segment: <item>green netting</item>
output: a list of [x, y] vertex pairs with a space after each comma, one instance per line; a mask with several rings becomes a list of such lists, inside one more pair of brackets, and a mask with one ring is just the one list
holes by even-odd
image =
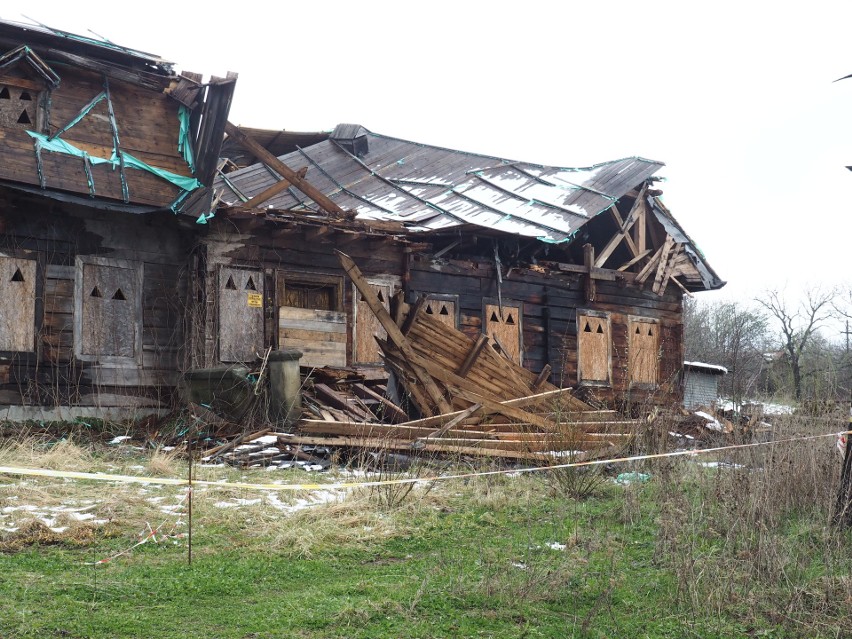
[[[35, 139], [40, 148], [48, 151], [70, 155], [88, 160], [92, 165], [107, 164], [117, 168], [120, 162], [114, 149], [111, 158], [105, 158], [93, 156], [65, 141], [59, 138], [50, 139], [45, 135], [31, 131], [25, 131], [29, 136]], [[182, 176], [159, 168], [153, 167], [127, 153], [123, 153], [124, 166], [149, 172], [173, 184], [186, 191], [190, 191], [202, 186], [194, 177]]]
[[179, 117], [180, 125], [178, 145], [178, 150], [183, 156], [191, 171], [195, 173], [194, 159], [192, 145], [189, 135], [190, 129], [190, 110], [184, 105], [180, 105], [179, 110]]

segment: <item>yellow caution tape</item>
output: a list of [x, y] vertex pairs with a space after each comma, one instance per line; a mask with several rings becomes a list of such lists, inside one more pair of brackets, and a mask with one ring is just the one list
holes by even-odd
[[[852, 434], [852, 430], [816, 435], [701, 449], [688, 450], [605, 459], [599, 459], [517, 469], [507, 469], [459, 474], [416, 478], [404, 478], [374, 481], [326, 483], [279, 484], [192, 480], [191, 485], [218, 488], [234, 488], [252, 490], [285, 491], [304, 491], [346, 489], [417, 483], [424, 483], [487, 476], [539, 472], [565, 468], [623, 463], [680, 456], [695, 456], [732, 450], [842, 436]], [[190, 486], [188, 479], [137, 476], [17, 467], [8, 467], [0, 466], [0, 474], [128, 483], [154, 484], [180, 486]]]

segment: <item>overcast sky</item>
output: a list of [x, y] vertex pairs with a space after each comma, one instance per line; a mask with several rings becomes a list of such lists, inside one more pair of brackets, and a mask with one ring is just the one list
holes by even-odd
[[[27, 16], [56, 28], [88, 35], [88, 29], [117, 43], [161, 55], [180, 69], [216, 75], [240, 73], [230, 119], [242, 125], [293, 130], [329, 130], [340, 122], [355, 122], [382, 134], [513, 159], [564, 166], [583, 166], [636, 154], [665, 162], [664, 201], [728, 285], [714, 296], [747, 300], [769, 287], [786, 288], [794, 295], [806, 285], [830, 285], [849, 281], [852, 174], [843, 167], [852, 163], [852, 80], [832, 82], [852, 72], [849, 29], [852, 24], [852, 3], [822, 2], [589, 2], [339, 2], [308, 0], [302, 2], [114, 3], [46, 0], [26, 7]], [[5, 7], [2, 18], [26, 21]]]

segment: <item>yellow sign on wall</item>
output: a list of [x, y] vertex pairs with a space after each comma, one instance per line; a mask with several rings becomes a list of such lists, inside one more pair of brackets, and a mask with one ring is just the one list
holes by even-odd
[[248, 293], [247, 301], [247, 305], [250, 307], [259, 308], [263, 306], [263, 298], [262, 294], [258, 293]]

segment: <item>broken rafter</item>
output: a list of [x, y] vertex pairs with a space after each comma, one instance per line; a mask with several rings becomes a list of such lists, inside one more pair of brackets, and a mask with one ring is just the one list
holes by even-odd
[[644, 249], [637, 246], [630, 234], [631, 229], [644, 211], [644, 194], [645, 190], [644, 187], [639, 197], [635, 201], [626, 219], [622, 219], [614, 203], [609, 210], [618, 228], [618, 230], [597, 257], [594, 265], [599, 268], [603, 267], [608, 259], [615, 250], [622, 240], [626, 243], [633, 257], [637, 257]]
[[[266, 202], [284, 191], [291, 189], [292, 183], [285, 178], [277, 176], [278, 181], [274, 184], [254, 196], [242, 205], [242, 208], [255, 208]], [[304, 167], [295, 173], [301, 178], [304, 179], [307, 172], [307, 167]]]
[[258, 143], [230, 122], [226, 122], [225, 129], [228, 135], [244, 148], [252, 153], [262, 162], [277, 172], [286, 180], [296, 187], [315, 202], [325, 211], [330, 214], [344, 215], [346, 213], [341, 208], [323, 193], [315, 187]]
[[673, 249], [675, 248], [675, 241], [671, 235], [667, 235], [664, 243], [662, 249], [659, 262], [653, 284], [652, 289], [654, 293], [659, 293], [661, 284], [670, 267], [669, 264]]

